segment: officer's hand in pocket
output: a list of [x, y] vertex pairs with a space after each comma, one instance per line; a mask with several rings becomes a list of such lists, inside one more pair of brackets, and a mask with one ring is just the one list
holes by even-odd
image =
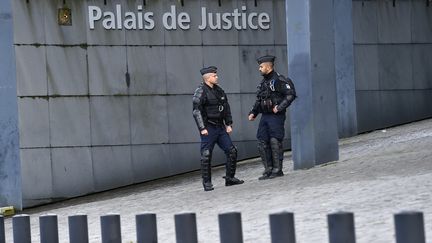
[[203, 129], [200, 133], [201, 133], [201, 135], [207, 136], [208, 134], [208, 133], [207, 129]]

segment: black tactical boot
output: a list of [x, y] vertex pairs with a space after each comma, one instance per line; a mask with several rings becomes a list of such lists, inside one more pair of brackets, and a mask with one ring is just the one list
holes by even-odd
[[204, 191], [209, 191], [214, 190], [211, 180], [211, 163], [210, 165], [211, 159], [211, 152], [208, 150], [203, 150], [201, 156], [201, 170], [203, 182]]
[[277, 177], [281, 177], [285, 175], [284, 174], [282, 170], [275, 170], [274, 172], [273, 170], [271, 174], [270, 174], [268, 179], [272, 179]]
[[261, 177], [258, 178], [258, 180], [262, 180], [269, 179], [269, 177], [271, 174], [273, 166], [272, 160], [272, 156], [271, 152], [270, 147], [265, 141], [261, 140], [260, 140], [258, 144], [258, 150], [264, 166], [264, 171]]
[[229, 186], [243, 184], [244, 182], [244, 181], [239, 179], [235, 177], [230, 177], [232, 178], [227, 177], [223, 177], [225, 178], [225, 186]]
[[225, 179], [225, 186], [229, 186], [242, 184], [245, 182], [235, 177], [236, 168], [237, 156], [237, 149], [233, 146], [232, 146], [229, 151], [226, 155], [227, 160], [226, 165], [226, 176], [224, 177]]
[[284, 175], [282, 169], [282, 161], [283, 163], [281, 156], [282, 147], [282, 143], [278, 140], [275, 138], [270, 138], [270, 144], [272, 153], [273, 163], [273, 168], [270, 175], [269, 174], [269, 179], [275, 178], [276, 177], [280, 177]]
[[263, 180], [270, 179], [270, 175], [272, 174], [271, 171], [269, 172], [262, 173], [264, 174], [257, 179], [259, 180]]
[[204, 192], [205, 191], [210, 191], [214, 190], [214, 189], [213, 185], [211, 181], [206, 181], [208, 182], [203, 181]]

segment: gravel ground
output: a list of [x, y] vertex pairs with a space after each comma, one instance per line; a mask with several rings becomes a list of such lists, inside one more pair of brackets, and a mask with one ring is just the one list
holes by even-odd
[[[284, 167], [285, 176], [271, 180], [259, 181], [257, 179], [263, 169], [259, 158], [240, 162], [237, 176], [246, 181], [242, 186], [224, 187], [224, 167], [213, 168], [214, 191], [206, 192], [202, 190], [200, 174], [195, 172], [115, 190], [30, 209], [23, 211], [31, 217], [32, 242], [39, 242], [39, 229], [38, 216], [48, 214], [57, 214], [59, 218], [59, 232], [60, 242], [68, 242], [68, 233], [67, 216], [81, 213], [88, 214], [90, 242], [100, 242], [100, 216], [109, 213], [117, 213], [121, 215], [121, 222], [123, 242], [136, 242], [135, 229], [135, 215], [144, 212], [157, 213], [158, 237], [161, 243], [175, 243], [174, 214], [189, 212], [195, 212], [197, 216], [198, 234], [199, 241], [208, 243], [219, 242], [218, 213], [238, 211], [242, 213], [243, 234], [244, 242], [253, 243], [270, 242], [269, 214], [284, 211], [289, 211], [295, 213], [295, 222], [297, 242], [328, 242], [327, 214], [339, 211], [351, 211], [355, 214], [356, 237], [358, 243], [383, 242], [395, 242], [393, 214], [405, 210], [418, 210], [424, 213], [426, 237], [432, 243], [432, 119], [422, 121], [340, 140], [340, 160], [306, 170], [292, 170], [291, 152], [285, 152]], [[7, 242], [12, 242], [11, 218], [6, 218], [5, 223]]]

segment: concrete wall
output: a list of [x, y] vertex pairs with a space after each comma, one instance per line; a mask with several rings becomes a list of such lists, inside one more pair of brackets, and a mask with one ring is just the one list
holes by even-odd
[[[72, 26], [61, 26], [57, 24], [57, 9], [63, 7], [63, 0], [26, 1], [18, 0], [14, 2], [15, 38], [15, 50], [17, 58], [17, 71], [21, 162], [22, 166], [23, 198], [25, 206], [43, 203], [56, 199], [77, 196], [198, 169], [199, 165], [199, 135], [191, 114], [192, 108], [191, 99], [196, 86], [202, 81], [198, 70], [205, 65], [218, 65], [221, 85], [228, 94], [234, 120], [234, 132], [232, 137], [239, 150], [239, 159], [257, 156], [255, 132], [259, 122], [248, 122], [246, 117], [254, 101], [256, 87], [260, 79], [255, 58], [265, 54], [277, 55], [277, 70], [286, 75], [287, 67], [284, 0], [258, 1], [258, 7], [254, 6], [254, 1], [238, 0], [222, 0], [220, 7], [217, 1], [186, 0], [183, 7], [177, 0], [147, 1], [145, 8], [159, 16], [169, 11], [171, 5], [175, 5], [178, 11], [186, 12], [198, 22], [202, 5], [215, 12], [231, 12], [236, 8], [247, 5], [248, 11], [269, 13], [272, 20], [270, 30], [260, 30], [200, 31], [193, 25], [189, 31], [169, 31], [162, 29], [160, 19], [155, 17], [156, 27], [153, 31], [89, 29], [87, 19], [87, 5], [97, 5], [103, 9], [113, 11], [118, 3], [125, 10], [133, 10], [144, 1], [108, 1], [106, 6], [103, 1], [66, 0], [67, 6], [72, 9]], [[223, 154], [217, 149], [213, 164], [224, 163]], [[286, 146], [289, 146], [289, 129], [286, 129], [287, 137]], [[130, 80], [125, 77], [128, 72]], [[288, 117], [286, 127], [289, 128]]]
[[421, 0], [403, 1], [395, 1], [383, 0], [381, 1], [353, 1], [354, 50], [355, 58], [355, 69], [358, 127], [359, 132], [363, 132], [427, 118], [432, 116], [432, 21], [432, 3], [428, 7], [426, 1]]

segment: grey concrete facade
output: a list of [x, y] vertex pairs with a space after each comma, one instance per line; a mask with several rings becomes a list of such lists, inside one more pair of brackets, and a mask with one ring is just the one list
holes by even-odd
[[338, 130], [339, 138], [353, 136], [357, 134], [357, 124], [356, 101], [354, 69], [354, 58], [353, 35], [352, 12], [352, 1], [348, 0], [333, 0], [334, 9], [334, 13], [335, 55], [336, 90], [337, 95], [338, 119]]
[[10, 1], [0, 1], [0, 51], [1, 55], [0, 62], [0, 127], [1, 131], [0, 136], [0, 205], [13, 205], [19, 209], [22, 209], [21, 165], [20, 167], [19, 145], [18, 116], [18, 111], [16, 95], [17, 86], [16, 85], [16, 78], [15, 57], [13, 41], [13, 35], [14, 31], [12, 18], [13, 14]]
[[427, 118], [432, 116], [432, 109], [429, 104], [432, 104], [432, 74], [431, 70], [432, 50], [432, 6], [428, 6], [425, 1], [413, 0], [411, 1], [396, 1], [393, 6], [393, 1], [353, 1], [353, 14], [356, 94], [358, 125], [359, 132], [363, 132]]
[[[258, 123], [247, 122], [246, 117], [254, 101], [256, 87], [260, 80], [255, 59], [261, 55], [270, 54], [278, 56], [277, 68], [280, 73], [287, 74], [287, 69], [285, 25], [280, 20], [284, 20], [284, 1], [265, 1], [256, 6], [250, 1], [239, 1], [223, 0], [220, 7], [217, 1], [186, 0], [183, 7], [178, 0], [147, 1], [144, 10], [154, 12], [155, 30], [106, 30], [101, 27], [89, 30], [87, 8], [91, 5], [99, 6], [104, 11], [113, 11], [119, 3], [125, 12], [136, 10], [142, 1], [105, 1], [65, 1], [48, 0], [39, 2], [20, 0], [14, 2], [14, 18], [17, 23], [15, 34], [15, 52], [17, 56], [17, 91], [22, 164], [25, 175], [23, 179], [23, 199], [25, 207], [54, 200], [92, 193], [199, 169], [199, 136], [191, 114], [191, 97], [200, 80], [199, 69], [206, 65], [218, 65], [221, 85], [227, 92], [234, 118], [234, 132], [232, 137], [239, 150], [239, 159], [257, 156], [255, 136]], [[213, 12], [230, 12], [245, 5], [249, 12], [268, 12], [272, 19], [272, 27], [268, 30], [239, 30], [199, 31], [196, 25], [200, 20], [202, 6]], [[169, 11], [173, 4], [179, 12], [187, 12], [193, 21], [189, 30], [164, 31], [160, 16]], [[65, 6], [72, 10], [72, 26], [57, 25], [57, 9]], [[214, 165], [224, 163], [224, 154], [216, 149], [214, 157]], [[286, 148], [290, 147], [288, 128], [285, 143]]]
[[[14, 183], [18, 195], [10, 196], [28, 206], [91, 193], [199, 169], [199, 137], [191, 113], [191, 95], [200, 81], [199, 68], [208, 65], [218, 66], [221, 85], [228, 94], [234, 117], [234, 132], [232, 137], [239, 151], [239, 159], [257, 156], [255, 133], [258, 123], [247, 121], [247, 116], [255, 97], [256, 86], [260, 80], [255, 59], [261, 55], [270, 54], [277, 56], [276, 70], [289, 76], [288, 67], [296, 64], [288, 59], [285, 0], [257, 0], [232, 0], [211, 1], [203, 0], [184, 0], [184, 7], [178, 0], [145, 1], [144, 11], [154, 12], [155, 28], [151, 30], [106, 30], [99, 27], [91, 30], [88, 25], [88, 5], [95, 5], [106, 11], [114, 11], [118, 3], [124, 11], [135, 11], [141, 0], [107, 0], [76, 1], [50, 0], [37, 1], [15, 0], [4, 4], [12, 3], [12, 11], [0, 12], [0, 26], [13, 27], [8, 17], [13, 17], [15, 27], [1, 34], [1, 51], [5, 50], [16, 67], [16, 73], [5, 64], [0, 65], [0, 70], [9, 75], [8, 87], [17, 86], [7, 90], [8, 103], [2, 104], [2, 114], [19, 119], [18, 128], [10, 127], [19, 141], [14, 139], [15, 161], [21, 162], [0, 169], [9, 173], [22, 174], [22, 189], [18, 178]], [[430, 64], [432, 60], [432, 7], [427, 7], [424, 1], [398, 1], [394, 7], [392, 1], [352, 1], [354, 66], [350, 66], [340, 54], [349, 54], [349, 24], [337, 25], [350, 20], [348, 11], [338, 19], [313, 13], [312, 19], [326, 18], [328, 26], [335, 26], [336, 32], [331, 36], [324, 29], [317, 33], [327, 40], [334, 39], [337, 46], [322, 51], [323, 56], [334, 55], [334, 60], [318, 68], [323, 72], [336, 69], [332, 80], [322, 81], [318, 71], [312, 78], [325, 86], [313, 88], [314, 92], [330, 92], [328, 101], [339, 105], [329, 117], [316, 100], [315, 122], [321, 121], [319, 117], [326, 117], [328, 123], [339, 120], [339, 135], [356, 131], [363, 132], [425, 118], [431, 116], [432, 81]], [[268, 12], [271, 18], [271, 28], [267, 30], [197, 30], [202, 6], [213, 12], [230, 12], [245, 5], [248, 12]], [[160, 15], [169, 11], [173, 4], [178, 12], [187, 12], [192, 20], [190, 30], [164, 30]], [[57, 12], [64, 4], [72, 10], [72, 26], [62, 26], [57, 23]], [[341, 11], [336, 3], [344, 4], [341, 9], [349, 8], [347, 1], [335, 0], [335, 5], [322, 3], [317, 8], [336, 7], [330, 11]], [[286, 148], [291, 148], [290, 113], [286, 125]], [[312, 87], [293, 77], [296, 87], [308, 93]], [[220, 150], [216, 150], [214, 165], [224, 163], [224, 157]], [[12, 34], [15, 53], [3, 44], [11, 41]], [[300, 92], [299, 100], [309, 99], [308, 94]], [[352, 82], [350, 68], [354, 68], [355, 87]], [[313, 43], [318, 50], [325, 46], [317, 41]], [[332, 126], [330, 132], [337, 135], [337, 127]], [[1, 194], [13, 187], [3, 188], [1, 183]], [[311, 63], [319, 62], [321, 57], [317, 56]], [[332, 83], [332, 87], [325, 87], [327, 81]], [[344, 45], [338, 44], [338, 36]]]

